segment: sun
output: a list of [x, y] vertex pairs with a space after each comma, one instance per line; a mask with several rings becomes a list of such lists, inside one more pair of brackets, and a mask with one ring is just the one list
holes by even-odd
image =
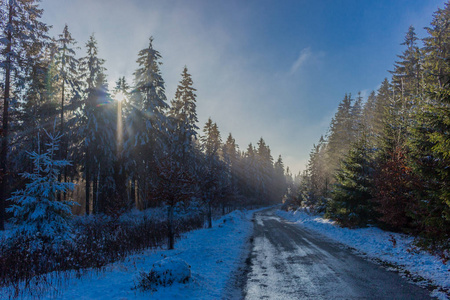
[[115, 97], [114, 97], [116, 101], [121, 102], [123, 102], [125, 100], [126, 96], [122, 91], [119, 91], [116, 95], [115, 93]]

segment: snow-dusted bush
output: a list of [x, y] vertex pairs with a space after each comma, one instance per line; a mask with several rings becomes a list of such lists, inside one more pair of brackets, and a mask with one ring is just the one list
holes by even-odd
[[51, 141], [47, 144], [48, 150], [44, 153], [29, 152], [29, 154], [34, 166], [34, 172], [30, 173], [26, 172], [20, 175], [28, 181], [24, 190], [16, 191], [10, 199], [14, 204], [6, 210], [14, 215], [10, 220], [16, 225], [13, 236], [20, 236], [24, 235], [33, 237], [37, 240], [53, 241], [58, 240], [63, 240], [69, 237], [70, 229], [70, 225], [68, 221], [72, 215], [71, 208], [73, 202], [69, 201], [57, 201], [56, 197], [60, 193], [64, 193], [75, 188], [73, 183], [58, 182], [58, 176], [60, 168], [71, 164], [65, 160], [55, 160], [54, 156], [58, 149], [58, 145], [61, 135], [54, 135], [46, 133]]
[[[128, 255], [143, 249], [161, 247], [165, 246], [167, 231], [167, 223], [165, 219], [165, 210], [160, 208], [143, 211], [133, 210], [118, 217], [103, 215], [96, 215], [85, 217], [76, 217], [70, 223], [72, 229], [72, 238], [58, 243], [48, 243], [36, 241], [34, 237], [22, 235], [0, 244], [0, 286], [17, 285], [21, 282], [33, 280], [38, 280], [42, 276], [54, 271], [74, 270], [82, 273], [84, 268], [95, 268], [100, 269], [109, 263], [119, 260]], [[203, 217], [194, 215], [193, 217], [186, 216], [175, 219], [175, 237], [179, 237], [182, 233], [203, 227]], [[57, 271], [53, 275], [58, 276]]]
[[136, 287], [136, 288], [144, 291], [149, 290], [156, 291], [159, 286], [169, 286], [175, 283], [186, 283], [190, 281], [191, 277], [191, 272], [190, 267], [185, 261], [178, 258], [170, 257], [159, 261], [154, 264], [153, 267], [149, 273], [143, 272], [140, 273]]

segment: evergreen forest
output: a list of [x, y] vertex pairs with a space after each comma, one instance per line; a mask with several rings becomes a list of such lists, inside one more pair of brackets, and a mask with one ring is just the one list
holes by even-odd
[[347, 93], [341, 101], [326, 133], [312, 149], [306, 170], [295, 178], [295, 189], [289, 192], [288, 203], [295, 206], [307, 206], [346, 227], [378, 226], [391, 231], [408, 233], [417, 236], [419, 245], [448, 257], [444, 249], [450, 249], [450, 106], [450, 5], [448, 2], [434, 13], [431, 24], [426, 29], [427, 35], [419, 40], [413, 26], [409, 26], [402, 44], [403, 52], [399, 54], [390, 72], [392, 76], [383, 80], [376, 91], [372, 91], [365, 100], [359, 92], [356, 96]]

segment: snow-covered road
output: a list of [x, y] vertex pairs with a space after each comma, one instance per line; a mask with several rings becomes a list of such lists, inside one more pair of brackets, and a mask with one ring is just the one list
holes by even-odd
[[255, 214], [254, 234], [246, 285], [244, 289], [245, 299], [431, 299], [428, 291], [408, 282], [403, 278], [355, 255], [347, 248], [290, 222], [275, 215], [273, 210], [267, 210]]

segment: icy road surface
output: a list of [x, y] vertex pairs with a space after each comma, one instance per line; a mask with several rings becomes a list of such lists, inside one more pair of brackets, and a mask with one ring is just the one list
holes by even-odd
[[390, 272], [377, 265], [357, 256], [340, 244], [330, 241], [323, 237], [289, 222], [275, 215], [273, 210], [267, 210], [255, 214], [253, 242], [244, 292], [244, 299], [374, 299], [431, 299], [428, 291], [408, 282], [394, 272]]

